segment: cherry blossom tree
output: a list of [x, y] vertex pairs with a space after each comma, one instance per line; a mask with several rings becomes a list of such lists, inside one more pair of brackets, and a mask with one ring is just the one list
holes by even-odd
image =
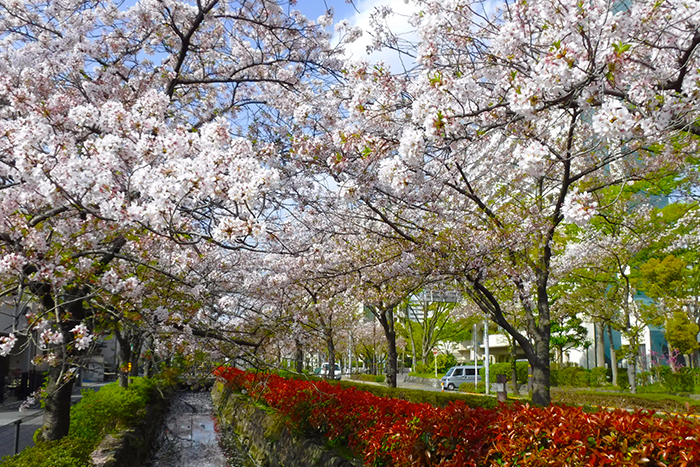
[[[334, 176], [349, 202], [364, 205], [397, 236], [419, 248], [423, 261], [460, 280], [466, 292], [490, 318], [514, 337], [533, 366], [535, 404], [549, 404], [550, 286], [554, 280], [551, 261], [562, 253], [556, 240], [568, 224], [586, 225], [600, 209], [599, 190], [663, 172], [678, 172], [697, 149], [698, 86], [699, 4], [680, 1], [636, 1], [625, 5], [606, 0], [585, 3], [550, 1], [492, 3], [468, 0], [416, 2], [421, 11], [412, 18], [418, 39], [411, 44], [386, 28], [376, 31], [375, 45], [402, 50], [410, 69], [394, 73], [382, 64], [348, 63], [345, 83], [322, 97], [327, 101], [333, 97], [344, 118], [338, 120], [329, 137], [299, 140], [297, 158]], [[505, 278], [513, 285], [526, 319], [526, 329], [518, 329], [505, 317], [495, 286]], [[378, 15], [392, 14], [384, 8]]]
[[[175, 244], [174, 255], [197, 255], [211, 244], [224, 251], [263, 250], [274, 242], [278, 207], [276, 193], [284, 187], [283, 147], [268, 139], [267, 125], [295, 111], [287, 95], [315, 85], [305, 76], [328, 77], [338, 51], [329, 45], [328, 14], [314, 23], [280, 2], [270, 0], [185, 2], [145, 0], [125, 9], [110, 1], [54, 0], [44, 2], [0, 1], [0, 108], [1, 208], [0, 231], [0, 279], [13, 296], [33, 295], [41, 306], [42, 338], [56, 349], [49, 376], [43, 439], [52, 440], [64, 436], [68, 431], [69, 401], [75, 367], [71, 357], [84, 353], [95, 341], [90, 320], [95, 313], [92, 300], [102, 288], [118, 290], [119, 295], [139, 293], [139, 279], [114, 272], [125, 262], [152, 268], [161, 249], [149, 249], [160, 240]], [[2, 354], [10, 353], [15, 337], [2, 339]], [[164, 308], [145, 306], [138, 313], [157, 313]], [[188, 326], [185, 321], [166, 324], [176, 329]], [[159, 321], [167, 323], [172, 319], [163, 315]], [[189, 290], [201, 295], [195, 284]], [[184, 278], [170, 274], [176, 282]]]

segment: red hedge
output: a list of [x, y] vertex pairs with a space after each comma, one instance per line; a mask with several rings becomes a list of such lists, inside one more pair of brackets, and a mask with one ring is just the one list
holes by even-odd
[[286, 379], [275, 375], [245, 372], [231, 367], [220, 367], [214, 374], [236, 390], [244, 391], [286, 415], [290, 428], [306, 433], [321, 434], [331, 441], [344, 443], [369, 466], [433, 466], [450, 467], [473, 466], [529, 467], [544, 466], [566, 467], [583, 466], [668, 466], [689, 467], [700, 466], [700, 427], [697, 422], [679, 417], [656, 417], [652, 413], [630, 412], [619, 410], [584, 413], [580, 408], [559, 406], [535, 407], [520, 404], [502, 405], [497, 409], [471, 408], [458, 401], [444, 408], [389, 398], [381, 398], [353, 388], [345, 389], [331, 383]]

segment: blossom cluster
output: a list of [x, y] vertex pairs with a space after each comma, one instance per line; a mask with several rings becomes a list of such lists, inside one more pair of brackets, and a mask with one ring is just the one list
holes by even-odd
[[70, 330], [74, 335], [74, 344], [77, 350], [83, 350], [89, 347], [94, 338], [94, 334], [93, 336], [88, 329], [85, 324], [81, 323]]
[[17, 341], [15, 334], [11, 334], [8, 336], [0, 337], [0, 357], [5, 357], [10, 353], [14, 346]]

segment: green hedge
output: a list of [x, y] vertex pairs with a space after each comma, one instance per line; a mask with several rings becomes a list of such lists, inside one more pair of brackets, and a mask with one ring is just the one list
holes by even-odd
[[472, 383], [464, 383], [460, 384], [459, 389], [461, 392], [472, 393], [484, 394], [486, 386], [484, 382], [478, 382], [476, 385]]
[[575, 365], [560, 367], [562, 368], [557, 368], [553, 364], [550, 373], [550, 382], [552, 386], [563, 387], [589, 387], [591, 382], [591, 371]]
[[135, 378], [129, 389], [122, 389], [115, 383], [108, 384], [98, 391], [84, 390], [80, 401], [71, 408], [71, 420], [69, 434], [61, 440], [48, 442], [39, 441], [35, 446], [27, 448], [17, 455], [5, 457], [1, 467], [85, 467], [89, 465], [90, 454], [107, 434], [112, 434], [124, 428], [135, 426], [145, 415], [147, 403], [161, 394], [157, 391], [157, 382], [153, 379]]
[[663, 367], [660, 373], [662, 383], [671, 393], [693, 393], [695, 386], [695, 373], [693, 369], [685, 368], [681, 369], [679, 372], [675, 373], [668, 367]]
[[[489, 381], [492, 383], [496, 383], [497, 374], [505, 374], [510, 382], [512, 378], [512, 362], [506, 362], [504, 363], [497, 363], [489, 365]], [[520, 384], [527, 384], [528, 378], [528, 362], [523, 361], [521, 362], [516, 362], [516, 370], [518, 382]], [[479, 372], [482, 381], [485, 381], [485, 368], [481, 368]]]
[[443, 407], [454, 401], [464, 401], [471, 407], [478, 407], [493, 408], [498, 405], [497, 400], [493, 397], [474, 395], [476, 394], [463, 394], [452, 392], [444, 392], [417, 390], [402, 388], [391, 388], [384, 386], [380, 386], [358, 383], [350, 381], [342, 381], [335, 383], [345, 388], [352, 386], [371, 393], [381, 397], [388, 397], [406, 400], [411, 402], [422, 403], [428, 403], [435, 406]]
[[359, 381], [372, 382], [380, 383], [384, 383], [386, 379], [385, 375], [360, 374], [359, 374], [355, 374], [351, 376], [350, 375], [350, 379]]

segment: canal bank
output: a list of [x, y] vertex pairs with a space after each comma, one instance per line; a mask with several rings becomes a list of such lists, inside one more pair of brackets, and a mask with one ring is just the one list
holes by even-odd
[[227, 433], [239, 440], [243, 449], [257, 466], [268, 467], [296, 466], [301, 467], [360, 467], [363, 463], [356, 459], [349, 459], [323, 445], [317, 440], [298, 437], [289, 430], [280, 415], [274, 410], [257, 405], [247, 397], [232, 391], [217, 381], [212, 390], [212, 398], [222, 432]]

